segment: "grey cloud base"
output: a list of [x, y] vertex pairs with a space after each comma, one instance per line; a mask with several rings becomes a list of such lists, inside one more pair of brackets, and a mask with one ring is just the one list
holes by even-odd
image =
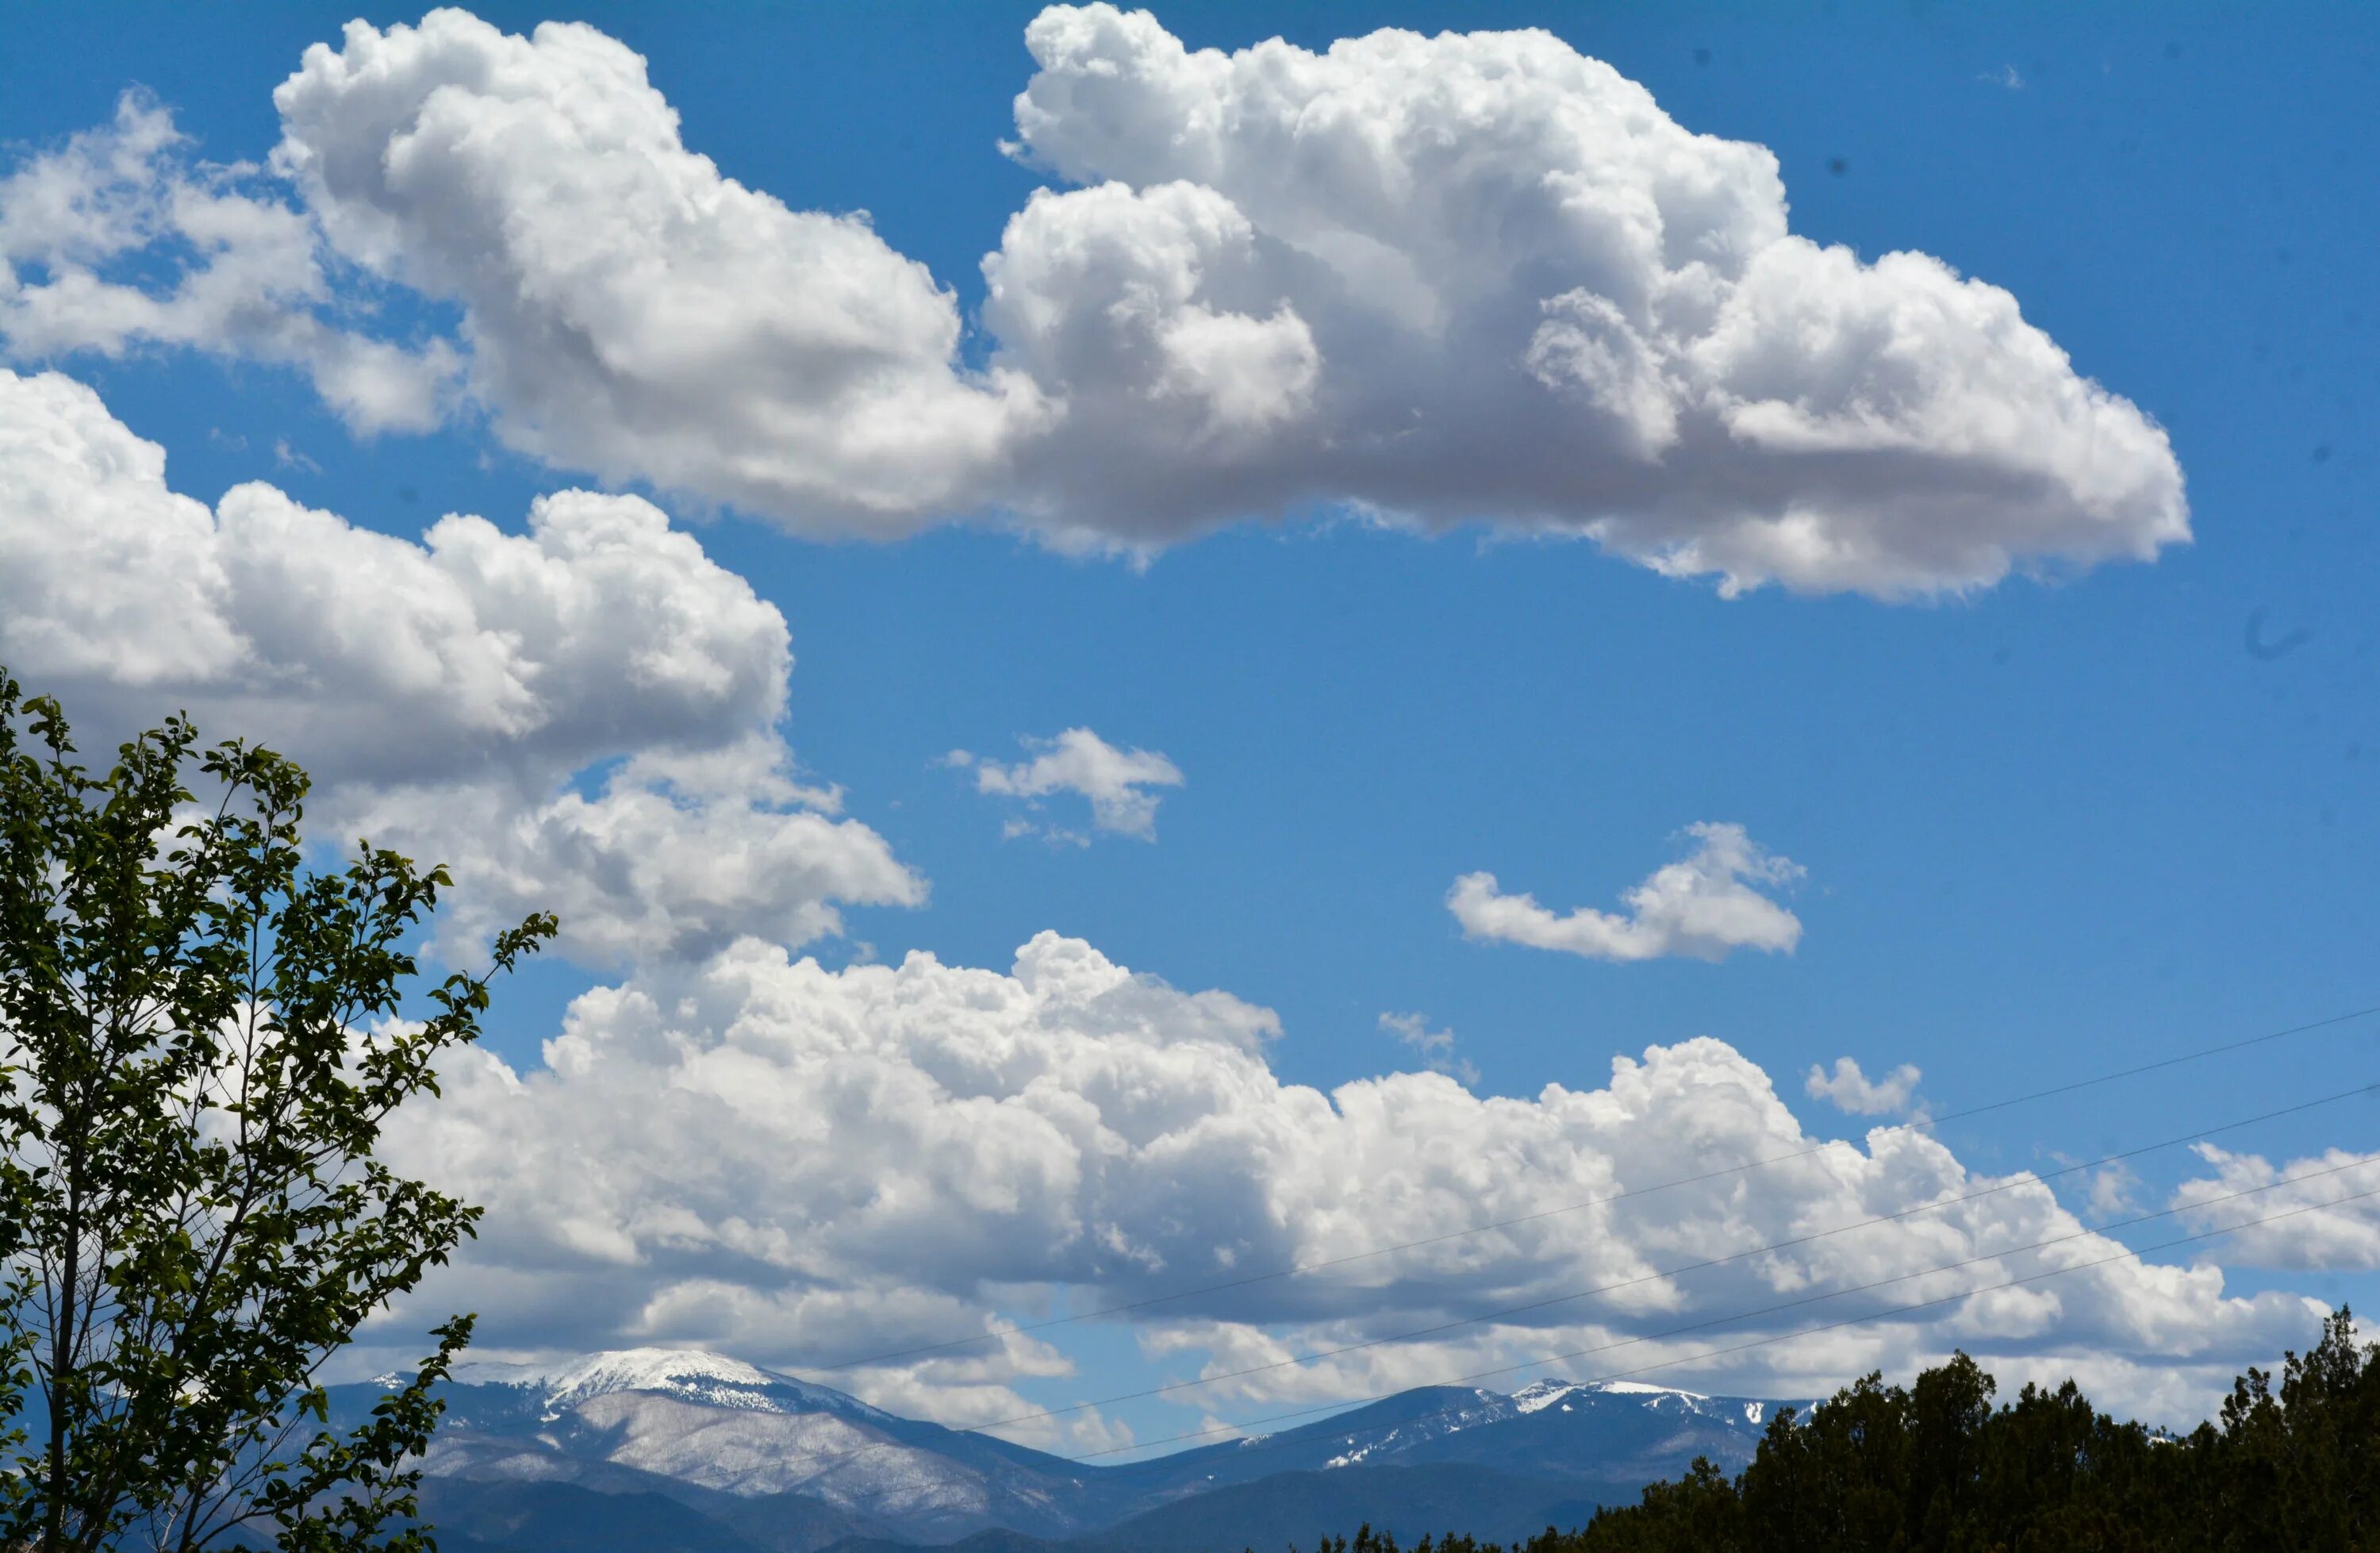
[[[19, 357], [147, 338], [310, 361], [327, 393], [341, 361], [358, 424], [415, 423], [441, 393], [477, 402], [505, 443], [554, 464], [763, 515], [799, 532], [896, 536], [931, 523], [995, 517], [1064, 547], [1146, 552], [1221, 524], [1352, 505], [1392, 522], [1577, 535], [1668, 574], [1894, 598], [1986, 587], [2008, 575], [2147, 558], [2190, 536], [2181, 473], [2164, 432], [2135, 406], [2082, 375], [2007, 293], [1917, 252], [1864, 261], [1792, 234], [1773, 155], [1678, 126], [1643, 88], [1547, 33], [1374, 34], [1316, 54], [1275, 40], [1234, 54], [1186, 49], [1147, 12], [1052, 6], [1026, 31], [1038, 69], [1016, 100], [1016, 153], [1064, 185], [1037, 191], [983, 262], [988, 366], [965, 368], [955, 295], [856, 216], [801, 211], [727, 177], [681, 139], [677, 117], [635, 53], [589, 26], [548, 23], [521, 38], [454, 9], [314, 47], [274, 95], [284, 135], [270, 162], [292, 201], [240, 206], [259, 238], [198, 248], [175, 297], [241, 296], [239, 332], [201, 307], [89, 310], [14, 271], [147, 240], [82, 184], [182, 177], [156, 160], [170, 137], [152, 119], [50, 156], [0, 195], [0, 326]], [[331, 274], [365, 275], [460, 307], [461, 336], [403, 351], [329, 324]], [[263, 346], [259, 315], [288, 322]]]

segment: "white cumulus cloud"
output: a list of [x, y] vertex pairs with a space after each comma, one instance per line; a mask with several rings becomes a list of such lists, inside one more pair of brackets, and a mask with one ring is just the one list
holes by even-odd
[[[953, 750], [946, 759], [951, 765], [973, 768], [979, 792], [1021, 800], [1038, 807], [1040, 801], [1060, 792], [1076, 794], [1088, 801], [1092, 825], [1104, 831], [1154, 841], [1156, 813], [1162, 795], [1151, 789], [1181, 787], [1185, 779], [1174, 763], [1160, 752], [1142, 749], [1120, 750], [1086, 727], [1065, 729], [1053, 739], [1024, 740], [1033, 758], [1011, 764]], [[1029, 821], [1012, 822], [1011, 834], [1026, 834], [1035, 828]], [[1051, 827], [1047, 834], [1061, 839], [1079, 838], [1079, 833]]]
[[1035, 385], [1013, 373], [968, 374], [955, 365], [962, 324], [952, 293], [876, 235], [865, 215], [799, 211], [729, 177], [682, 142], [677, 114], [648, 79], [642, 57], [589, 25], [548, 21], [522, 38], [457, 10], [432, 10], [418, 27], [348, 24], [339, 48], [317, 44], [274, 95], [284, 131], [273, 165], [293, 181], [336, 250], [356, 263], [465, 310], [470, 386], [508, 444], [559, 465], [686, 492], [812, 526], [894, 533], [979, 501], [1014, 436], [1041, 415]]
[[[2182, 1183], [2171, 1196], [2173, 1205], [2197, 1208], [2187, 1216], [2192, 1223], [2212, 1229], [2285, 1210], [2302, 1210], [2277, 1222], [2240, 1229], [2226, 1239], [2226, 1258], [2245, 1266], [2307, 1270], [2380, 1269], [2380, 1198], [2340, 1200], [2380, 1185], [2380, 1153], [2362, 1154], [2333, 1148], [2319, 1156], [2277, 1165], [2259, 1154], [2236, 1154], [2202, 1142], [2193, 1149], [2213, 1173]], [[2256, 1214], [2243, 1213], [2236, 1204], [2211, 1204], [2211, 1200], [2268, 1186], [2255, 1199]]]
[[443, 517], [414, 542], [359, 528], [259, 482], [235, 486], [212, 508], [166, 484], [164, 450], [131, 433], [88, 387], [57, 373], [0, 373], [0, 660], [23, 682], [63, 698], [93, 748], [177, 708], [193, 712], [203, 734], [242, 734], [295, 754], [318, 776], [314, 829], [326, 840], [370, 839], [453, 865], [459, 890], [445, 929], [459, 946], [504, 916], [558, 909], [571, 953], [605, 963], [674, 953], [704, 955], [748, 933], [798, 944], [837, 928], [836, 903], [916, 904], [925, 887], [868, 825], [834, 815], [838, 797], [802, 783], [779, 733], [792, 661], [784, 618], [642, 498], [567, 490], [537, 499], [523, 534], [464, 514]]
[[1661, 569], [1753, 585], [1896, 594], [1989, 584], [2013, 568], [2147, 556], [2188, 533], [2180, 475], [2163, 433], [2135, 408], [2082, 377], [2007, 293], [1915, 252], [1867, 261], [1791, 234], [1775, 158], [1762, 146], [1696, 134], [1670, 118], [1644, 88], [1546, 32], [1368, 34], [1316, 53], [1276, 40], [1233, 53], [1186, 48], [1150, 15], [1101, 6], [1050, 7], [1026, 32], [1038, 69], [1016, 102], [1020, 153], [1079, 188], [1037, 195], [985, 263], [1000, 359], [1032, 373], [1067, 411], [1022, 452], [1021, 504], [1055, 526], [1135, 540], [1166, 538], [1234, 516], [1350, 497], [1436, 526], [1479, 518], [1577, 534]]
[[[2132, 1365], [2131, 1396], [2170, 1382], [2202, 1401], [2222, 1365], [2301, 1339], [2317, 1308], [2291, 1295], [2233, 1296], [2217, 1266], [2144, 1264], [2068, 1214], [2046, 1181], [1977, 1174], [1922, 1130], [1880, 1130], [1860, 1144], [1805, 1134], [1759, 1067], [1715, 1039], [1656, 1046], [1524, 1099], [1476, 1095], [1440, 1073], [1402, 1072], [1320, 1090], [1282, 1081], [1270, 1063], [1276, 1016], [1223, 992], [1187, 993], [1119, 965], [1081, 941], [1041, 934], [1003, 971], [947, 964], [927, 955], [834, 971], [749, 939], [702, 964], [653, 970], [578, 997], [537, 1071], [460, 1053], [437, 1104], [400, 1117], [392, 1158], [490, 1205], [480, 1241], [427, 1302], [481, 1309], [490, 1344], [581, 1348], [697, 1343], [799, 1369], [970, 1335], [1042, 1286], [1071, 1285], [1077, 1308], [1169, 1294], [1403, 1244], [1307, 1277], [1210, 1290], [1136, 1315], [1147, 1345], [1195, 1353], [1204, 1373], [1548, 1301], [1538, 1309], [1181, 1394], [1188, 1417], [1416, 1384], [1597, 1343], [1629, 1344], [1595, 1361], [1612, 1370], [1703, 1351], [1714, 1337], [1659, 1338], [1676, 1327], [1911, 1274], [1885, 1289], [1728, 1326], [1729, 1342], [1937, 1297], [1942, 1307], [1705, 1366], [1700, 1378], [1756, 1394], [1790, 1394], [1955, 1345], [2013, 1363]], [[980, 1420], [1011, 1381], [1062, 1367], [1041, 1334], [841, 1373], [869, 1395]], [[1963, 1291], [2061, 1266], [2072, 1274], [1986, 1296]]]
[[1682, 955], [1717, 961], [1739, 948], [1791, 953], [1801, 936], [1799, 918], [1755, 887], [1790, 883], [1803, 874], [1798, 865], [1756, 845], [1738, 824], [1701, 823], [1686, 828], [1698, 844], [1687, 857], [1665, 865], [1626, 893], [1624, 914], [1581, 908], [1558, 916], [1528, 894], [1504, 894], [1493, 874], [1476, 871], [1456, 879], [1446, 902], [1466, 935], [1623, 962]]
[[[1015, 101], [1015, 153], [1050, 174], [984, 258], [983, 339], [970, 343], [954, 293], [853, 214], [804, 210], [726, 177], [694, 147], [637, 54], [589, 26], [549, 22], [524, 38], [455, 9], [314, 46], [274, 94], [283, 133], [265, 171], [216, 172], [176, 160], [163, 116], [135, 104], [118, 124], [34, 162], [0, 193], [0, 310], [18, 352], [119, 348], [134, 337], [301, 361], [358, 424], [418, 424], [459, 392], [509, 445], [555, 464], [741, 508], [805, 531], [898, 536], [929, 523], [1002, 514], [1062, 546], [1145, 552], [1220, 524], [1350, 504], [1398, 522], [1581, 535], [1642, 565], [1720, 584], [1905, 598], [2155, 554], [2190, 537], [2182, 476], [2166, 434], [2141, 409], [2084, 375], [2006, 291], [1912, 251], [1864, 258], [1793, 234], [1774, 155], [1679, 125], [1641, 85], [1546, 32], [1370, 33], [1315, 53], [1276, 39], [1235, 53], [1188, 49], [1147, 12], [1053, 6], [1026, 29], [1035, 70]], [[370, 339], [340, 321], [340, 303], [374, 287], [406, 288], [461, 312], [455, 338], [413, 345]], [[101, 269], [143, 251], [181, 277], [146, 287]]]

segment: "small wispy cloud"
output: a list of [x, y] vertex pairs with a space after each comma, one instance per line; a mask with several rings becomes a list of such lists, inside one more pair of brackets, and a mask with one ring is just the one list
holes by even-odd
[[[978, 792], [1019, 800], [1037, 812], [1047, 798], [1062, 793], [1077, 794], [1088, 802], [1092, 829], [1154, 841], [1156, 813], [1162, 796], [1153, 789], [1183, 787], [1185, 779], [1177, 765], [1162, 752], [1141, 749], [1118, 749], [1087, 728], [1076, 727], [1046, 740], [1022, 740], [1032, 759], [1010, 764], [954, 749], [942, 758], [943, 765], [974, 771]], [[1038, 834], [1055, 842], [1087, 846], [1090, 836], [1080, 830], [1014, 817], [1003, 827], [1003, 837]]]
[[1680, 955], [1717, 961], [1740, 947], [1790, 954], [1798, 942], [1802, 924], [1790, 911], [1760, 893], [1755, 885], [1784, 885], [1803, 876], [1802, 867], [1753, 843], [1741, 825], [1703, 823], [1686, 828], [1699, 845], [1686, 858], [1661, 867], [1625, 894], [1625, 914], [1581, 908], [1559, 916], [1528, 894], [1504, 894], [1494, 874], [1479, 871], [1456, 879], [1446, 902], [1468, 937], [1510, 942], [1597, 959], [1628, 962]]
[[2095, 1218], [2104, 1220], [2131, 1212], [2138, 1206], [2136, 1190], [2141, 1184], [2140, 1178], [2120, 1160], [2099, 1168], [2086, 1174], [2086, 1203], [2088, 1210]]
[[1814, 1099], [1824, 1099], [1848, 1114], [1863, 1116], [1897, 1115], [1923, 1111], [1923, 1104], [1915, 1099], [1915, 1089], [1923, 1075], [1917, 1067], [1904, 1063], [1876, 1080], [1869, 1080], [1854, 1058], [1847, 1056], [1837, 1059], [1831, 1076], [1821, 1065], [1813, 1065], [1805, 1078], [1804, 1091]]
[[1419, 1012], [1382, 1012], [1378, 1017], [1378, 1027], [1415, 1051], [1428, 1070], [1455, 1078], [1468, 1088], [1476, 1086], [1480, 1074], [1473, 1063], [1455, 1055], [1456, 1037], [1451, 1028], [1431, 1029], [1427, 1016]]

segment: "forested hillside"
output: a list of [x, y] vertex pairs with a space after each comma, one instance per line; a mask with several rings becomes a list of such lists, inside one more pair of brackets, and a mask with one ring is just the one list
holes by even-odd
[[[2052, 1391], [2029, 1385], [2011, 1401], [1995, 1407], [1995, 1382], [1962, 1354], [1902, 1388], [1872, 1375], [1802, 1416], [1784, 1411], [1771, 1423], [1752, 1462], [1732, 1480], [1702, 1461], [1685, 1476], [1649, 1486], [1637, 1505], [1602, 1510], [1582, 1529], [1547, 1532], [1509, 1553], [1764, 1553], [1767, 1550], [2105, 1550], [2358, 1549], [2380, 1545], [2380, 1346], [2357, 1348], [2349, 1312], [2338, 1311], [2311, 1352], [2287, 1355], [2278, 1377], [2253, 1368], [2238, 1379], [2217, 1419], [2179, 1437], [2101, 1414], [2070, 1381]], [[1316, 1553], [1401, 1553], [1394, 1539], [1364, 1529], [1316, 1544]], [[1402, 1553], [1508, 1553], [1466, 1536], [1427, 1540]]]

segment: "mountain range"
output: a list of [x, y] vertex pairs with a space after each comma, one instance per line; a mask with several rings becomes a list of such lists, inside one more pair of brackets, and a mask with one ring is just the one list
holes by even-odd
[[[1096, 1466], [882, 1411], [843, 1392], [702, 1351], [632, 1349], [550, 1368], [466, 1366], [443, 1390], [448, 1411], [428, 1457], [422, 1511], [448, 1553], [846, 1553], [956, 1544], [975, 1553], [1055, 1549], [1127, 1553], [1233, 1553], [1370, 1522], [1407, 1539], [1453, 1530], [1505, 1538], [1584, 1521], [1598, 1503], [1632, 1499], [1644, 1483], [1680, 1473], [1699, 1454], [1731, 1471], [1748, 1461], [1778, 1403], [1632, 1384], [1542, 1381], [1510, 1395], [1471, 1388], [1420, 1388], [1306, 1425], [1116, 1466]], [[333, 1388], [334, 1419], [366, 1415], [385, 1387], [368, 1383]]]

